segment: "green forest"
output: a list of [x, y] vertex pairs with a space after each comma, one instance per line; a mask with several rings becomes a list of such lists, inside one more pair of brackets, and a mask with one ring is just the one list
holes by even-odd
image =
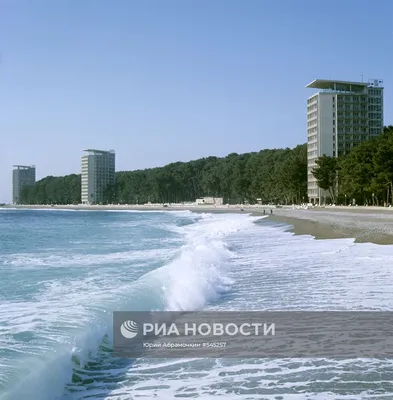
[[[121, 171], [116, 173], [116, 184], [106, 189], [106, 204], [115, 204], [172, 203], [188, 202], [204, 196], [223, 197], [225, 203], [235, 204], [247, 202], [254, 205], [259, 197], [263, 203], [290, 204], [298, 204], [307, 202], [307, 143], [291, 149], [269, 149], [256, 152], [241, 154], [233, 153], [221, 158], [212, 156], [187, 162], [175, 162], [162, 167], [131, 171]], [[393, 200], [392, 186], [393, 178], [393, 126], [384, 127], [384, 133], [373, 139], [359, 144], [346, 154], [338, 158], [323, 156], [318, 160], [318, 164], [313, 171], [319, 186], [330, 193], [330, 201], [342, 204], [353, 197], [358, 204], [382, 204]], [[48, 176], [32, 185], [23, 188], [21, 195], [21, 204], [79, 204], [81, 200], [81, 177], [77, 173], [62, 177]]]
[[[108, 187], [106, 193], [107, 203], [136, 204], [142, 204], [147, 202], [158, 203], [175, 203], [193, 201], [197, 198], [203, 196], [223, 197], [225, 202], [234, 203], [242, 203], [246, 200], [254, 203], [258, 197], [267, 202], [299, 203], [306, 199], [307, 193], [307, 148], [305, 144], [292, 149], [264, 150], [259, 152], [242, 154], [233, 153], [223, 158], [213, 157], [202, 158], [188, 162], [178, 162], [169, 164], [163, 167], [141, 170], [116, 172], [116, 187]], [[62, 177], [55, 177], [49, 176], [22, 190], [21, 197], [23, 204], [80, 204], [81, 182], [80, 175], [69, 175]]]
[[338, 158], [323, 156], [317, 162], [317, 166], [314, 170], [314, 175], [320, 188], [327, 190], [330, 194], [330, 201], [337, 204], [348, 204], [350, 200], [355, 199], [357, 204], [362, 205], [376, 205], [393, 204], [393, 126], [384, 127], [384, 132], [380, 135], [370, 140], [361, 143], [356, 146], [345, 155]]

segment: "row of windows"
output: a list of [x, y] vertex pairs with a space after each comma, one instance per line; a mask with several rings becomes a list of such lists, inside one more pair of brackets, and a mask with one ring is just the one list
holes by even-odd
[[370, 97], [368, 101], [369, 104], [380, 104], [382, 103], [382, 99], [379, 97]]
[[[349, 134], [343, 135], [339, 134], [337, 138], [339, 142], [343, 142], [346, 141], [350, 142], [351, 141], [355, 141], [368, 140], [368, 138], [369, 138], [367, 134], [359, 134], [359, 132], [355, 132], [358, 134]], [[335, 142], [335, 136], [333, 136], [333, 142]]]
[[317, 112], [313, 112], [307, 115], [308, 119], [309, 120], [317, 118]]
[[[369, 133], [372, 134], [377, 134], [381, 133], [382, 129], [380, 127], [376, 128], [371, 128], [355, 126], [353, 127], [342, 127], [338, 128], [337, 132], [338, 136], [338, 140], [343, 140], [345, 134], [345, 137], [352, 137], [348, 135], [351, 135], [355, 134], [364, 135]], [[308, 140], [309, 146], [312, 146], [312, 142], [316, 142], [317, 138], [317, 134], [313, 134], [308, 136]], [[335, 140], [336, 132], [336, 130], [334, 126], [333, 128], [333, 140]]]
[[345, 150], [343, 149], [349, 150], [355, 146], [355, 145], [357, 145], [352, 142], [347, 142], [349, 143], [343, 143], [337, 144], [339, 145], [335, 147], [337, 148], [338, 146], [338, 150]]
[[307, 100], [307, 104], [312, 104], [310, 103], [318, 102], [318, 95], [316, 95], [312, 97]]
[[369, 118], [372, 119], [381, 119], [381, 113], [369, 113]]
[[337, 109], [340, 110], [346, 110], [363, 111], [367, 111], [367, 106], [365, 105], [349, 104], [345, 104], [347, 105], [338, 105]]
[[311, 135], [317, 132], [317, 127], [311, 127], [313, 128], [308, 128], [308, 135]]
[[115, 168], [115, 163], [113, 162], [97, 162], [93, 164], [96, 168]]
[[[338, 111], [337, 116], [339, 119], [348, 118], [365, 118], [367, 117], [367, 113], [365, 112], [360, 112], [356, 111], [354, 112], [350, 111], [350, 112], [343, 113], [345, 112], [339, 112]], [[333, 112], [333, 116], [334, 118], [334, 114]]]
[[351, 119], [347, 118], [345, 119], [339, 119], [338, 121], [338, 125], [339, 127], [348, 126], [367, 126], [367, 119]]
[[[339, 128], [337, 131], [338, 134], [343, 134], [347, 135], [351, 134], [356, 133], [364, 134], [369, 132], [368, 128], [364, 127], [355, 127], [351, 128], [345, 127], [347, 128]], [[334, 130], [333, 131], [334, 133]]]
[[309, 121], [307, 125], [309, 126], [307, 127], [312, 127], [316, 125], [317, 125], [317, 120], [311, 120], [313, 121]]
[[372, 95], [376, 96], [380, 96], [382, 91], [382, 89], [368, 88], [368, 93], [371, 97]]
[[367, 97], [363, 95], [356, 95], [352, 96], [348, 95], [349, 96], [338, 96], [338, 102], [343, 102], [347, 103], [348, 102], [358, 103], [363, 102], [365, 103], [367, 101]]
[[348, 132], [351, 133], [357, 133], [364, 134], [368, 132], [368, 130], [369, 129], [365, 128], [354, 127], [352, 131], [353, 132]]
[[382, 133], [382, 128], [380, 127], [376, 128], [371, 128], [369, 129], [369, 133], [372, 135], [378, 135]]

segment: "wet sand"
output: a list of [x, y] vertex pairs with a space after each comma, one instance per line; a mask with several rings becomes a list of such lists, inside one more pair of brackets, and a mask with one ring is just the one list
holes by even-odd
[[367, 208], [349, 209], [337, 209], [331, 208], [329, 209], [297, 210], [278, 210], [273, 216], [269, 217], [270, 220], [287, 224], [292, 226], [291, 230], [294, 234], [299, 235], [307, 234], [319, 239], [354, 238], [355, 242], [362, 243], [368, 242], [383, 245], [393, 245], [393, 212], [386, 209], [368, 210]]

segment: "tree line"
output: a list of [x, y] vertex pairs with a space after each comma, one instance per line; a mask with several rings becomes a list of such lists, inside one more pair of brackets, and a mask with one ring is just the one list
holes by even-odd
[[[149, 202], [156, 203], [176, 203], [194, 201], [198, 198], [207, 196], [218, 197], [223, 197], [225, 203], [235, 204], [247, 202], [254, 204], [259, 198], [265, 203], [271, 202], [286, 204], [299, 203], [307, 200], [307, 145], [303, 144], [291, 149], [271, 149], [242, 154], [232, 153], [225, 157], [208, 157], [186, 162], [178, 162], [169, 164], [163, 167], [131, 171], [116, 172], [116, 185], [105, 188], [105, 204], [141, 204]], [[81, 204], [81, 176], [76, 174], [66, 176], [60, 177], [48, 176], [32, 185], [24, 187], [21, 192], [21, 204]]]
[[[104, 204], [176, 203], [194, 201], [198, 198], [207, 196], [223, 197], [225, 203], [236, 204], [247, 202], [254, 205], [259, 198], [263, 203], [290, 204], [307, 202], [307, 143], [291, 149], [270, 149], [242, 154], [232, 153], [225, 157], [208, 157], [186, 162], [175, 162], [162, 167], [131, 171], [116, 172], [116, 185], [106, 187]], [[382, 134], [370, 140], [359, 144], [346, 154], [337, 158], [324, 155], [317, 160], [317, 164], [312, 172], [316, 178], [318, 186], [330, 193], [328, 201], [338, 204], [345, 204], [355, 198], [357, 204], [367, 204], [382, 205], [386, 203], [393, 203], [393, 126], [387, 126]], [[23, 188], [21, 194], [21, 204], [81, 204], [81, 176], [76, 174], [59, 177], [48, 176], [32, 185]]]
[[393, 126], [389, 126], [384, 128], [384, 130], [382, 134], [368, 141], [363, 142], [354, 147], [350, 152], [343, 156], [336, 158], [324, 155], [317, 160], [317, 166], [313, 169], [313, 173], [317, 181], [319, 187], [329, 192], [330, 202], [338, 204], [346, 204], [354, 199], [356, 204], [375, 205], [382, 205], [393, 204]]

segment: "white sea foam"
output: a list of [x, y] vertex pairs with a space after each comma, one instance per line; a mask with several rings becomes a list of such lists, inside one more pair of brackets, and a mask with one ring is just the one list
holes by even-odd
[[204, 307], [207, 303], [215, 301], [221, 294], [228, 291], [233, 281], [228, 276], [228, 267], [227, 262], [235, 255], [228, 248], [223, 239], [227, 236], [250, 225], [252, 221], [243, 217], [229, 219], [216, 217], [206, 214], [198, 224], [180, 228], [176, 226], [175, 230], [179, 231], [183, 230], [186, 234], [186, 245], [182, 247], [179, 256], [161, 271], [164, 275], [165, 309], [173, 311], [191, 311]]
[[[317, 241], [307, 236], [294, 236], [282, 228], [251, 223], [259, 219], [239, 214], [199, 214], [195, 224], [171, 227], [184, 243], [180, 249], [170, 248], [166, 253], [158, 250], [116, 252], [101, 256], [76, 256], [71, 254], [62, 261], [61, 256], [45, 264], [48, 271], [60, 265], [84, 268], [94, 265], [100, 266], [82, 275], [63, 275], [61, 279], [47, 280], [32, 300], [5, 301], [0, 304], [0, 350], [6, 348], [8, 356], [0, 358], [0, 385], [23, 374], [30, 385], [15, 386], [14, 397], [40, 400], [97, 398], [123, 400], [138, 397], [168, 399], [180, 397], [255, 399], [262, 397], [268, 399], [336, 399], [377, 398], [382, 395], [354, 389], [352, 395], [347, 388], [359, 386], [363, 380], [372, 381], [374, 388], [387, 386], [386, 370], [390, 371], [391, 365], [380, 361], [366, 361], [254, 360], [170, 360], [163, 362], [140, 359], [131, 366], [123, 362], [103, 359], [98, 371], [90, 371], [82, 362], [93, 358], [106, 332], [111, 337], [111, 311], [139, 309], [193, 310], [202, 308], [219, 310], [320, 309], [326, 310], [365, 309], [391, 310], [393, 306], [393, 274], [389, 262], [393, 254], [393, 247], [354, 243], [350, 239]], [[70, 384], [72, 372], [83, 378], [89, 377], [89, 382], [81, 386]], [[158, 267], [145, 274], [146, 263], [155, 263]], [[63, 394], [66, 381], [76, 391]], [[70, 355], [79, 359], [82, 365], [77, 368]], [[14, 257], [15, 268], [24, 262]], [[25, 261], [35, 264], [31, 253]], [[159, 222], [165, 228], [170, 222]]]
[[[236, 257], [229, 260], [227, 277], [233, 281], [232, 289], [226, 301], [206, 305], [208, 309], [229, 310], [393, 310], [393, 295], [391, 289], [393, 274], [389, 262], [393, 254], [393, 246], [381, 246], [370, 244], [355, 244], [352, 239], [315, 241], [311, 236], [294, 236], [282, 227], [263, 227], [255, 225], [242, 230], [227, 238], [226, 243], [237, 250]], [[172, 399], [176, 397], [189, 397], [207, 399], [222, 397], [236, 399], [254, 399], [262, 397], [268, 399], [368, 399], [385, 398], [392, 388], [389, 375], [392, 365], [390, 361], [368, 360], [345, 360], [341, 361], [325, 360], [174, 360], [163, 365], [147, 359], [138, 361], [127, 373], [129, 384], [124, 379], [122, 386], [105, 395], [106, 399], [124, 400], [140, 396], [148, 398]]]
[[90, 254], [86, 255], [82, 254], [72, 254], [67, 258], [66, 253], [62, 254], [49, 255], [43, 254], [38, 255], [29, 253], [25, 254], [19, 254], [4, 261], [5, 266], [11, 265], [12, 267], [27, 268], [48, 267], [52, 268], [65, 267], [67, 268], [81, 265], [86, 266], [93, 265], [125, 263], [137, 262], [148, 259], [158, 257], [162, 257], [167, 258], [174, 254], [175, 249], [158, 249], [143, 250], [125, 251], [108, 254]]
[[[98, 255], [59, 255], [27, 254], [8, 257], [7, 266], [22, 268], [44, 267], [48, 273], [61, 266], [73, 270], [102, 265], [93, 275], [85, 273], [84, 277], [68, 275], [59, 280], [53, 274], [53, 280], [44, 279], [39, 292], [31, 301], [20, 301], [5, 300], [0, 306], [0, 331], [1, 335], [0, 348], [7, 349], [8, 356], [5, 360], [6, 370], [11, 371], [12, 365], [21, 371], [29, 382], [29, 390], [24, 384], [15, 386], [11, 396], [24, 397], [27, 390], [41, 400], [52, 399], [62, 385], [60, 381], [69, 382], [72, 369], [70, 365], [71, 355], [77, 356], [82, 363], [93, 356], [105, 334], [111, 335], [111, 310], [126, 310], [135, 308], [144, 309], [196, 309], [204, 306], [230, 287], [231, 282], [225, 275], [224, 262], [232, 256], [221, 238], [251, 223], [243, 217], [235, 220], [220, 218], [215, 219], [208, 215], [203, 217], [201, 227], [197, 228], [197, 224], [184, 226], [179, 232], [184, 238], [184, 246], [178, 250], [171, 248], [166, 250], [158, 249], [123, 252]], [[170, 255], [174, 259], [165, 265], [142, 276], [138, 263], [147, 260], [164, 263]], [[126, 263], [137, 269], [132, 271], [133, 280], [127, 276], [126, 270], [115, 266]], [[53, 363], [58, 363], [52, 371], [58, 378], [45, 374], [45, 369]], [[9, 375], [0, 377], [0, 383], [9, 380]], [[181, 212], [175, 215], [184, 217], [191, 213]], [[19, 360], [14, 358], [15, 354], [23, 355]]]

